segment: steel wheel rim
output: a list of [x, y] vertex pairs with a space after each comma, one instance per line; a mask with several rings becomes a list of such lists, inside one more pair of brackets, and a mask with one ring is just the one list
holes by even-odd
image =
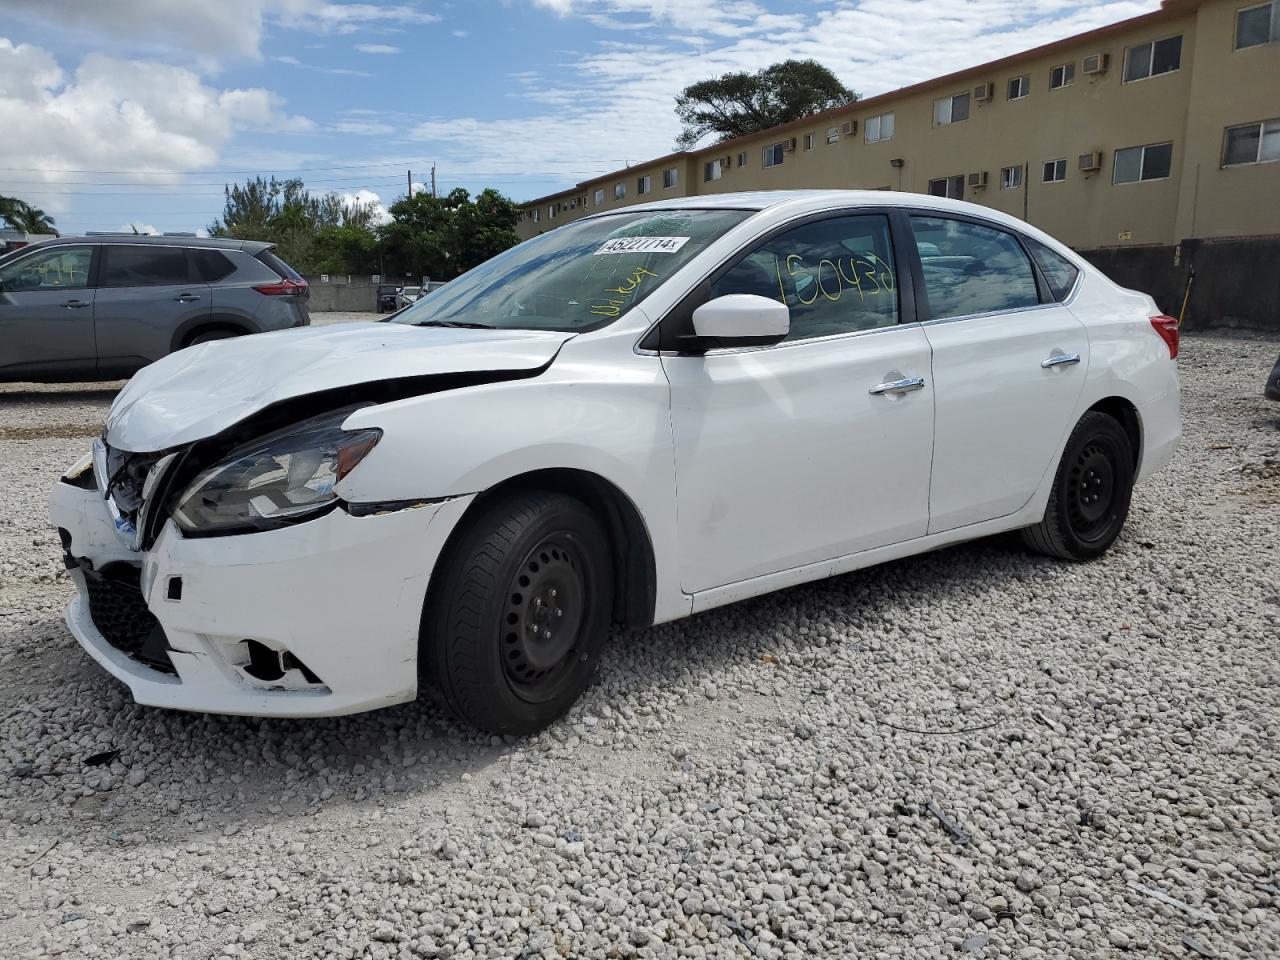
[[1114, 507], [1118, 491], [1117, 474], [1113, 456], [1100, 441], [1094, 440], [1084, 446], [1074, 460], [1068, 478], [1068, 516], [1072, 530], [1079, 539], [1086, 542], [1102, 539], [1108, 531], [1115, 517]]
[[555, 696], [571, 678], [571, 666], [578, 658], [587, 608], [587, 583], [581, 551], [571, 538], [563, 534], [553, 534], [544, 538], [526, 554], [508, 588], [504, 606], [500, 652], [504, 675], [514, 693], [529, 702], [543, 702]]

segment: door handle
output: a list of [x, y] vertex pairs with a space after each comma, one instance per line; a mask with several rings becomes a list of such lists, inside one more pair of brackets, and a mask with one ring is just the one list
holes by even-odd
[[174, 298], [176, 302], [187, 303], [194, 302], [199, 300], [201, 296], [188, 293], [183, 293]]
[[895, 381], [883, 382], [869, 389], [869, 394], [877, 396], [892, 393], [899, 393], [915, 391], [923, 388], [925, 384], [924, 378], [904, 378]]
[[1058, 366], [1075, 364], [1080, 362], [1081, 358], [1079, 354], [1056, 354], [1047, 358], [1041, 362], [1041, 367], [1046, 369]]
[[90, 306], [90, 302], [74, 299], [63, 302], [62, 306], [67, 309], [77, 309]]

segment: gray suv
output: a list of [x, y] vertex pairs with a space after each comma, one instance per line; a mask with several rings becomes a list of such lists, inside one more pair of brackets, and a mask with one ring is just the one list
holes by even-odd
[[0, 381], [37, 381], [60, 382], [126, 378], [153, 360], [186, 346], [256, 332], [309, 325], [307, 283], [263, 242], [133, 235], [114, 237], [64, 237], [33, 244], [0, 257]]

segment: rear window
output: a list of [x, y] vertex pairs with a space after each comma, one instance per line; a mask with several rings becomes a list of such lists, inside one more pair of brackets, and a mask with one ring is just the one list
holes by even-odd
[[231, 261], [223, 254], [217, 250], [209, 249], [189, 248], [188, 252], [193, 276], [203, 282], [212, 283], [220, 281], [233, 272], [235, 268]]
[[103, 262], [99, 282], [100, 287], [123, 287], [157, 285], [176, 285], [188, 283], [188, 272], [186, 250], [178, 247], [148, 246], [133, 246], [105, 244], [102, 249]]
[[278, 274], [282, 279], [303, 280], [302, 276], [284, 261], [274, 254], [270, 249], [259, 252], [255, 258], [266, 265]]

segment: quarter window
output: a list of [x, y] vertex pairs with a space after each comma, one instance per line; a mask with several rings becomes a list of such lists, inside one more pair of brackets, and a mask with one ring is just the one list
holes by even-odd
[[1172, 143], [1163, 143], [1122, 149], [1115, 151], [1114, 160], [1113, 183], [1117, 184], [1169, 178], [1171, 170]]
[[1124, 82], [1130, 82], [1176, 71], [1180, 68], [1180, 61], [1182, 46], [1182, 38], [1180, 35], [1131, 47], [1126, 52], [1124, 75]]
[[1273, 2], [1256, 5], [1239, 10], [1236, 15], [1236, 31], [1234, 48], [1238, 50], [1280, 40], [1280, 2]]
[[1039, 241], [1024, 236], [1023, 239], [1045, 278], [1056, 301], [1063, 301], [1073, 288], [1079, 272], [1078, 268], [1063, 256]]
[[188, 283], [187, 253], [181, 247], [105, 245], [102, 250], [103, 262], [99, 284], [105, 287], [125, 287], [155, 285], [174, 285]]
[[790, 310], [791, 325], [787, 340], [800, 340], [897, 325], [899, 316], [895, 267], [887, 217], [875, 215], [834, 218], [805, 224], [772, 238], [748, 254], [713, 283], [710, 294], [712, 298], [730, 294], [755, 294], [784, 302]]
[[1023, 170], [1022, 166], [1002, 167], [1000, 185], [1001, 189], [1013, 189], [1021, 186], [1023, 181]]
[[955, 199], [963, 199], [964, 183], [964, 174], [931, 180], [928, 186], [929, 194], [934, 196]]
[[935, 101], [934, 108], [934, 119], [935, 125], [946, 125], [968, 120], [970, 111], [970, 94], [965, 93], [942, 98]]
[[1030, 89], [1030, 78], [1027, 74], [1019, 77], [1011, 78], [1008, 83], [1008, 89], [1007, 100], [1013, 100], [1020, 99], [1029, 95]]
[[762, 166], [769, 167], [782, 164], [785, 156], [786, 142], [781, 142], [763, 148]]
[[1050, 86], [1050, 90], [1063, 88], [1071, 85], [1074, 79], [1075, 69], [1075, 64], [1072, 62], [1053, 67], [1051, 71]]
[[943, 218], [917, 216], [910, 218], [922, 265], [925, 287], [933, 320], [1031, 307], [1040, 303], [1031, 262], [1016, 238], [1007, 232], [978, 224]]
[[1280, 160], [1280, 119], [1266, 121], [1227, 128], [1223, 165], [1230, 166]]
[[1045, 162], [1043, 166], [1042, 177], [1042, 181], [1047, 183], [1054, 182], [1060, 182], [1066, 180], [1066, 160], [1064, 158]]
[[873, 143], [893, 139], [895, 130], [895, 115], [892, 111], [884, 114], [873, 116], [865, 120], [865, 143]]
[[93, 248], [86, 246], [58, 247], [23, 256], [0, 270], [0, 279], [4, 292], [83, 289], [88, 287]]

